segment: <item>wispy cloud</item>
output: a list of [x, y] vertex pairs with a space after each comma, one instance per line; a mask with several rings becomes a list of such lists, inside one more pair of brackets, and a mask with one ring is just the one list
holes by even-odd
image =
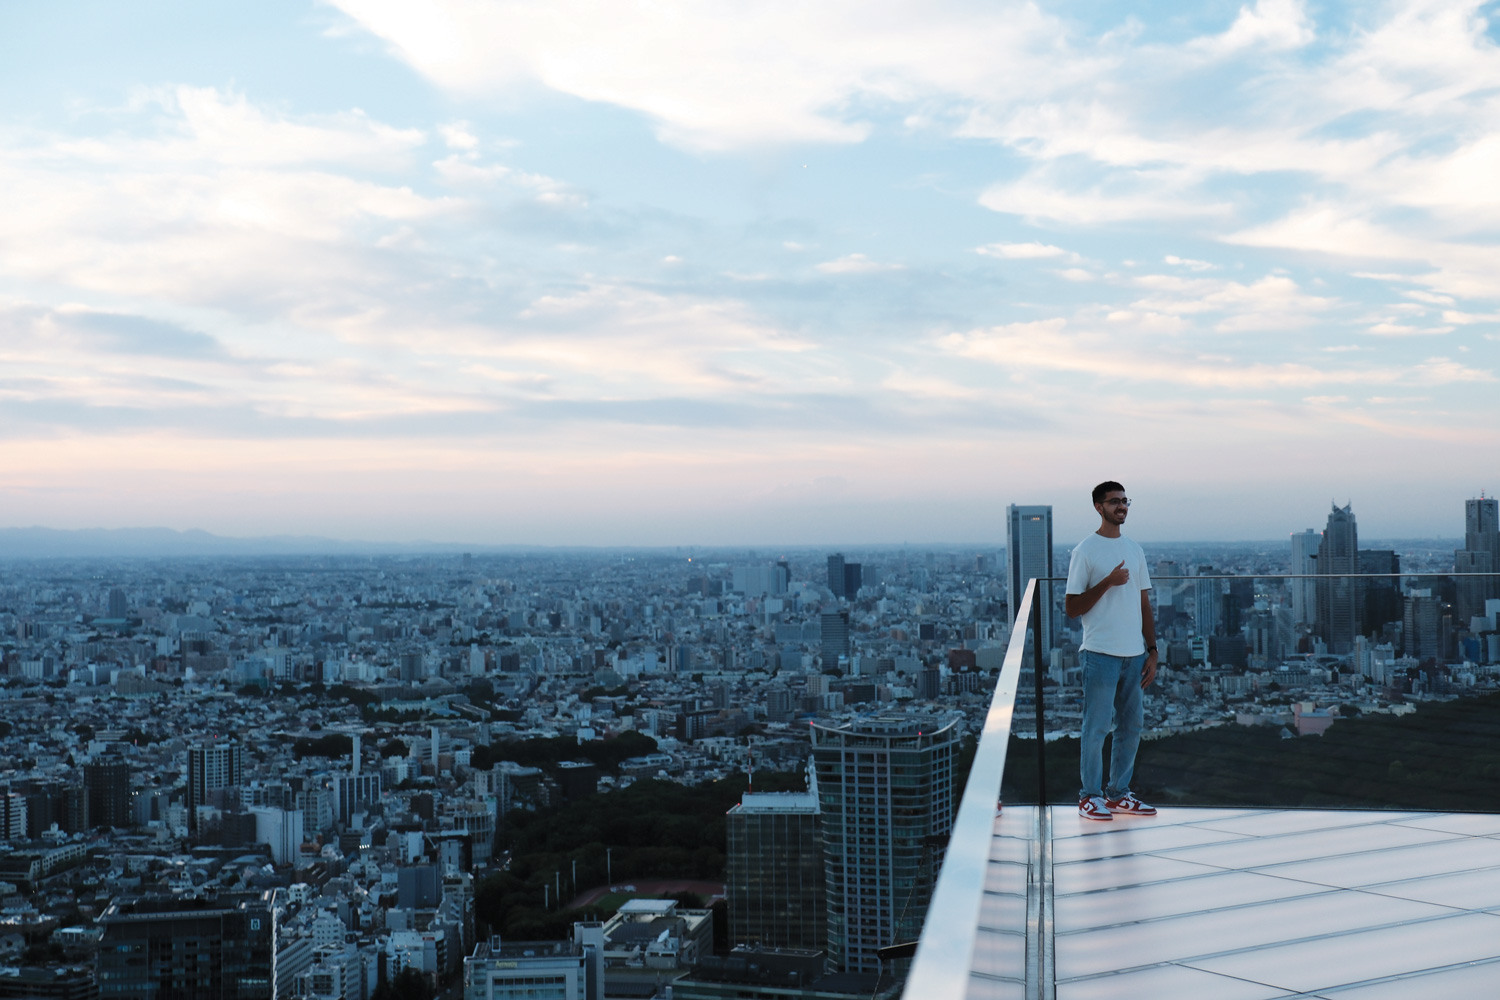
[[874, 260], [861, 253], [854, 253], [820, 263], [814, 267], [817, 271], [828, 274], [863, 274], [902, 270], [904, 265]]

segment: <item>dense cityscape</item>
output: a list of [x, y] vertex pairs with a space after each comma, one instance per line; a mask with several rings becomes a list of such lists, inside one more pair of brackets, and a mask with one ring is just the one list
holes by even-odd
[[[0, 579], [1, 695], [0, 996], [96, 997], [235, 995], [242, 998], [547, 997], [895, 996], [901, 968], [880, 950], [916, 938], [963, 780], [964, 752], [985, 713], [1012, 631], [1011, 609], [1029, 577], [1053, 577], [1041, 617], [1045, 729], [1062, 737], [1080, 725], [1079, 625], [1061, 614], [1068, 547], [1054, 546], [1050, 506], [1011, 506], [1005, 547], [509, 552], [433, 555], [9, 561]], [[1333, 506], [1322, 529], [1292, 532], [1289, 542], [1147, 545], [1164, 669], [1145, 700], [1149, 739], [1225, 726], [1275, 727], [1286, 737], [1317, 737], [1350, 716], [1401, 715], [1500, 687], [1500, 561], [1496, 500], [1480, 497], [1464, 504], [1462, 542], [1361, 542], [1353, 505]], [[715, 826], [672, 833], [565, 829], [578, 818], [668, 800], [674, 786], [728, 807]], [[1018, 718], [1035, 719], [1034, 674], [1017, 697]]]

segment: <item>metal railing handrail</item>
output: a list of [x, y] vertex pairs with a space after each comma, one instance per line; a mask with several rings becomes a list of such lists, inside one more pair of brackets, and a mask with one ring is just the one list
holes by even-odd
[[[967, 780], [903, 996], [931, 1000], [962, 998], [966, 994], [989, 861], [995, 816], [1004, 771], [1016, 695], [1026, 643], [1026, 628], [1013, 629]], [[1036, 579], [1028, 583], [1016, 617], [1017, 623], [1028, 621], [1035, 601]]]
[[[1190, 581], [1216, 579], [1227, 580], [1323, 579], [1378, 578], [1392, 579], [1432, 577], [1436, 578], [1459, 577], [1487, 578], [1500, 576], [1500, 571], [1474, 572], [1434, 571], [1404, 571], [1395, 573], [1362, 573], [1358, 572], [1311, 574], [1300, 574], [1276, 572], [1257, 574], [1209, 574], [1193, 576], [1151, 576], [1152, 580]], [[1049, 576], [1034, 578], [1047, 583], [1066, 582], [1067, 576]]]

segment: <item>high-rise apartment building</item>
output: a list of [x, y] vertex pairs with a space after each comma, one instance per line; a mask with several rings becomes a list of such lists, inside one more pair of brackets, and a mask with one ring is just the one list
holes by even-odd
[[15, 842], [25, 842], [28, 834], [28, 805], [27, 796], [17, 791], [6, 790], [0, 797], [0, 840]]
[[1335, 574], [1351, 574], [1343, 577], [1317, 579], [1317, 631], [1333, 654], [1345, 654], [1352, 650], [1354, 636], [1362, 634], [1361, 619], [1363, 589], [1354, 574], [1360, 573], [1356, 520], [1350, 504], [1340, 508], [1334, 503], [1318, 549], [1316, 570], [1320, 575]]
[[133, 825], [130, 777], [130, 769], [125, 759], [115, 754], [108, 754], [83, 765], [84, 781], [87, 792], [90, 825], [96, 827], [125, 827]]
[[1302, 532], [1293, 533], [1290, 537], [1291, 552], [1290, 571], [1294, 578], [1289, 581], [1292, 608], [1293, 624], [1312, 626], [1317, 622], [1316, 580], [1310, 579], [1298, 579], [1297, 576], [1306, 576], [1317, 573], [1317, 554], [1321, 536], [1310, 528]]
[[243, 752], [239, 742], [227, 741], [215, 744], [190, 747], [188, 753], [188, 776], [187, 801], [190, 829], [197, 832], [197, 808], [212, 801], [214, 792], [239, 786], [243, 779]]
[[824, 950], [827, 940], [824, 849], [820, 832], [816, 778], [810, 778], [810, 791], [797, 793], [745, 793], [727, 815], [726, 892], [731, 946]]
[[958, 747], [957, 725], [919, 717], [858, 719], [838, 726], [813, 725], [811, 729], [825, 856], [829, 962], [843, 972], [879, 972], [879, 948], [918, 939], [956, 811], [953, 765]]
[[[1008, 606], [1014, 616], [1029, 579], [1051, 576], [1054, 564], [1053, 549], [1052, 507], [1048, 505], [1025, 506], [1012, 504], [1007, 507], [1007, 560]], [[1056, 635], [1054, 619], [1054, 599], [1061, 587], [1054, 584], [1050, 593], [1047, 585], [1039, 585], [1037, 598], [1040, 603], [1042, 635], [1036, 637], [1044, 653], [1050, 650]]]
[[156, 895], [118, 897], [97, 920], [103, 931], [97, 955], [100, 1000], [136, 1000], [143, 997], [170, 997], [176, 1000], [218, 1000], [230, 996], [242, 1000], [270, 1000], [274, 996], [275, 916], [272, 891], [224, 894], [208, 900]]

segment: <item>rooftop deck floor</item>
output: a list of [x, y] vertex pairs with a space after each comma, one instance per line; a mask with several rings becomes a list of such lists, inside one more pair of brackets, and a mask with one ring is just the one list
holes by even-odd
[[978, 999], [1038, 995], [1027, 986], [1028, 883], [1033, 901], [1032, 926], [1037, 926], [1035, 899], [1050, 881], [1052, 963], [1057, 1000], [1130, 997], [1253, 1000], [1287, 997], [1362, 1000], [1500, 997], [1500, 815], [1330, 811], [1165, 808], [1157, 817], [1098, 822], [1081, 819], [1071, 807], [1050, 807], [1050, 853], [1036, 849], [1036, 808], [1007, 806], [996, 822], [968, 996]]

